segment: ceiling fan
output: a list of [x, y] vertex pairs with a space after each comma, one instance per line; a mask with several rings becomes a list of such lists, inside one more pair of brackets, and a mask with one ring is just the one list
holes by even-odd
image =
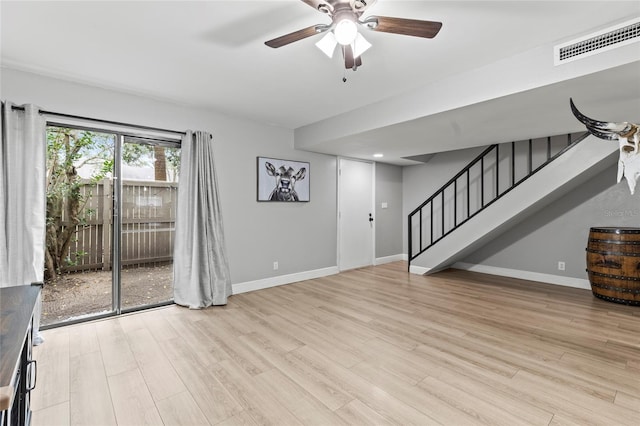
[[331, 58], [337, 45], [340, 45], [345, 63], [345, 68], [355, 70], [362, 65], [361, 54], [372, 46], [358, 31], [358, 25], [373, 31], [400, 34], [425, 38], [432, 38], [436, 36], [442, 26], [441, 22], [379, 16], [369, 16], [361, 20], [361, 17], [377, 0], [300, 0], [308, 5], [332, 18], [331, 24], [317, 24], [273, 39], [265, 42], [268, 47], [278, 48], [320, 33], [328, 33], [315, 45]]

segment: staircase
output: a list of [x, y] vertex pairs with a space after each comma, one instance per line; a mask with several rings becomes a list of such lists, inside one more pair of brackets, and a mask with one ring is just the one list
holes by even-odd
[[432, 273], [445, 268], [460, 260], [503, 232], [570, 191], [605, 169], [616, 164], [618, 146], [585, 133], [555, 136], [508, 143], [491, 145], [430, 197], [408, 215], [408, 235], [409, 271], [417, 274]]

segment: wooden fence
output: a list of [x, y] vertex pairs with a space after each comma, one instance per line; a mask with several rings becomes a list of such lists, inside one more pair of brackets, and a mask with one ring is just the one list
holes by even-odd
[[[122, 190], [122, 210], [121, 257], [123, 266], [141, 266], [151, 264], [165, 263], [172, 260], [173, 254], [177, 192], [178, 183], [172, 182], [156, 182], [124, 180]], [[81, 192], [86, 203], [83, 208], [83, 214], [86, 219], [85, 223], [76, 226], [76, 237], [70, 247], [68, 255], [71, 264], [64, 271], [71, 272], [85, 270], [111, 270], [113, 213], [112, 181], [107, 178], [97, 183], [84, 181]]]

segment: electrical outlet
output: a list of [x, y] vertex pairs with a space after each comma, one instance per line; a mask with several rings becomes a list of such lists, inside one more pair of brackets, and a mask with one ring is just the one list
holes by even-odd
[[565, 270], [565, 262], [563, 261], [559, 261], [558, 264], [558, 270], [563, 271]]
[[273, 264], [273, 270], [278, 270], [279, 266], [278, 261], [274, 261]]

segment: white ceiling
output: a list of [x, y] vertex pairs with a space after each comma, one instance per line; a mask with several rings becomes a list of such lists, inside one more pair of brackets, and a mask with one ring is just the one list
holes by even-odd
[[[630, 63], [619, 66], [589, 63], [583, 72], [575, 65], [548, 80], [538, 82], [540, 71], [522, 54], [640, 16], [640, 1], [408, 1], [378, 0], [368, 14], [443, 21], [442, 31], [432, 40], [362, 30], [373, 47], [363, 55], [363, 65], [357, 71], [345, 70], [338, 55], [331, 61], [313, 45], [322, 36], [315, 36], [278, 49], [266, 47], [263, 41], [318, 23], [329, 23], [327, 18], [300, 1], [241, 1], [37, 2], [1, 0], [1, 65], [193, 106], [208, 108], [272, 125], [295, 129], [296, 148], [367, 159], [375, 152], [384, 152], [384, 161], [396, 164], [413, 164], [402, 157], [581, 129], [568, 112], [568, 96], [573, 96], [587, 115], [602, 114], [594, 118], [636, 121], [640, 120], [640, 44], [635, 42]], [[473, 80], [477, 70], [490, 71], [498, 81]], [[498, 63], [510, 73], [507, 78], [491, 71]], [[513, 87], [508, 91], [499, 90], [502, 84]], [[443, 94], [436, 89], [451, 88]]]

